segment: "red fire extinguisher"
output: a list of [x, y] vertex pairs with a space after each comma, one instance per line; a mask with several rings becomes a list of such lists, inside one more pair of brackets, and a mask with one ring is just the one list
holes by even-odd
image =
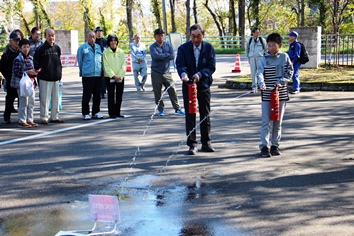
[[193, 78], [188, 86], [188, 93], [189, 105], [188, 110], [189, 114], [196, 114], [197, 112], [197, 84], [195, 83], [194, 78]]
[[274, 89], [272, 90], [271, 94], [270, 115], [270, 119], [274, 121], [279, 121], [280, 117], [279, 110], [279, 93], [277, 85], [276, 85]]

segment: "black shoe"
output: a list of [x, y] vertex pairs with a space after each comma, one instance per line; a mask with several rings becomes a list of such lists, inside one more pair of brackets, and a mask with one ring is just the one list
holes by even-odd
[[191, 146], [189, 150], [188, 151], [188, 155], [196, 155], [196, 154], [198, 150], [196, 146]]
[[202, 146], [201, 150], [205, 152], [215, 152], [215, 149], [209, 144], [207, 145], [202, 145]]
[[269, 148], [266, 146], [262, 148], [261, 151], [261, 157], [271, 157], [271, 155], [269, 151]]
[[9, 119], [4, 119], [3, 123], [6, 124], [11, 124], [11, 120]]
[[281, 154], [280, 150], [278, 146], [271, 146], [271, 147], [270, 151], [271, 155], [280, 155]]
[[289, 93], [293, 94], [297, 94], [301, 91], [297, 90], [294, 90]]
[[101, 94], [101, 98], [104, 99], [105, 99], [105, 94]]
[[12, 108], [11, 113], [19, 113], [17, 112], [19, 111], [14, 108]]

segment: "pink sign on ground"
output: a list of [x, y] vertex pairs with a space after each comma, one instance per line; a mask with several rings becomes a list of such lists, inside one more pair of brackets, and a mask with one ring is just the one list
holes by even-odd
[[100, 195], [89, 195], [89, 199], [91, 216], [92, 219], [97, 221], [112, 222], [119, 222], [120, 220], [120, 216], [118, 203], [118, 199], [116, 196]]

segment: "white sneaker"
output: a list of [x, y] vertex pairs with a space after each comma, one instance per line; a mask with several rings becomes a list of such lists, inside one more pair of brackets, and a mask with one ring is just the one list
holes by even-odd
[[87, 114], [88, 115], [84, 115], [83, 118], [85, 120], [90, 120], [91, 118], [91, 116]]
[[103, 119], [103, 115], [102, 115], [98, 113], [96, 113], [93, 117], [93, 118], [98, 119]]

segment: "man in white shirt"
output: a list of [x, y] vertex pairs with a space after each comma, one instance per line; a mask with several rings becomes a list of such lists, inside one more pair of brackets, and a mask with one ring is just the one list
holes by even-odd
[[246, 57], [247, 55], [249, 61], [252, 78], [252, 92], [257, 92], [257, 87], [258, 87], [257, 83], [257, 79], [256, 77], [258, 69], [259, 61], [263, 56], [264, 52], [266, 52], [267, 48], [266, 40], [260, 37], [259, 38], [260, 32], [259, 28], [256, 27], [252, 29], [251, 34], [252, 36], [246, 45]]
[[[146, 56], [146, 48], [144, 43], [140, 42], [140, 36], [141, 35], [137, 34], [134, 37], [134, 42], [130, 44], [130, 51], [132, 58], [132, 63], [134, 75], [134, 78], [137, 91], [145, 91], [145, 85], [147, 78], [147, 66], [145, 58]], [[140, 82], [139, 77], [139, 73], [142, 78]]]

